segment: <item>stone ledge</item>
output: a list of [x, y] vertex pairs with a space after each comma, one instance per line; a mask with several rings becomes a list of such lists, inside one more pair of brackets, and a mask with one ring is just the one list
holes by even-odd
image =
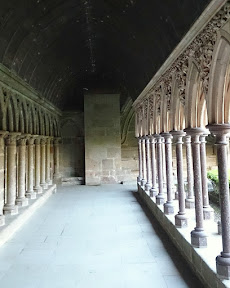
[[5, 225], [1, 227], [0, 228], [0, 246], [1, 246], [12, 237], [17, 230], [27, 221], [38, 208], [42, 206], [45, 202], [52, 194], [56, 192], [56, 184], [50, 186], [43, 194], [39, 194], [35, 200], [29, 200], [29, 205], [25, 207], [19, 207], [19, 214], [13, 216], [9, 215], [5, 215]]
[[[219, 279], [216, 273], [215, 257], [220, 253], [222, 248], [221, 243], [221, 237], [217, 235], [217, 233], [213, 232], [214, 226], [217, 230], [216, 223], [208, 221], [205, 221], [205, 225], [208, 231], [208, 248], [194, 248], [190, 243], [190, 233], [195, 226], [195, 220], [189, 217], [194, 215], [194, 209], [186, 209], [186, 213], [188, 214], [189, 218], [189, 226], [186, 228], [176, 228], [174, 224], [174, 215], [165, 215], [163, 211], [163, 205], [157, 205], [154, 200], [154, 199], [150, 197], [138, 183], [138, 193], [140, 194], [141, 198], [148, 207], [150, 211], [160, 224], [173, 242], [191, 268], [197, 276], [203, 283], [205, 286], [203, 287], [218, 288], [230, 288], [230, 280], [223, 280]], [[175, 211], [177, 211], [177, 205], [178, 201], [174, 201], [175, 206]]]

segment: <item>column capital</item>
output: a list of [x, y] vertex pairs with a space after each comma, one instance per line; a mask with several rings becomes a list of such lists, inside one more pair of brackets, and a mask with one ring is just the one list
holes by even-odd
[[31, 135], [31, 134], [22, 133], [21, 135], [17, 136], [17, 139], [19, 146], [25, 146], [26, 145], [26, 141], [28, 140]]
[[27, 140], [29, 145], [33, 145], [34, 143], [34, 142], [38, 136], [39, 135], [31, 135], [29, 136], [28, 136]]
[[157, 143], [156, 142], [156, 137], [155, 139], [154, 135], [150, 135], [150, 142], [153, 144]]
[[11, 133], [7, 134], [6, 141], [6, 145], [8, 146], [12, 145], [16, 145], [16, 141], [18, 136], [22, 134], [19, 132], [9, 132]]
[[166, 139], [172, 139], [173, 137], [171, 133], [167, 132], [164, 132], [160, 133], [161, 136]]
[[186, 134], [187, 133], [182, 130], [173, 130], [169, 132], [173, 137], [176, 141], [176, 144], [183, 144], [182, 138], [186, 135]]
[[230, 124], [210, 124], [212, 125], [207, 125], [206, 128], [209, 129], [212, 134], [216, 136], [216, 144], [227, 145], [228, 143], [227, 138], [230, 132]]
[[0, 138], [4, 138], [8, 136], [7, 135], [9, 134], [9, 131], [0, 130]]

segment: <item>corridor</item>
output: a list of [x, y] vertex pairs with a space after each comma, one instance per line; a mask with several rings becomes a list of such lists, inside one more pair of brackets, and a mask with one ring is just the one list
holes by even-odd
[[[8, 242], [0, 248], [0, 275], [1, 287], [8, 288], [15, 287], [19, 288], [50, 287], [55, 288], [60, 287], [93, 288], [130, 288], [149, 287], [162, 288], [203, 287], [191, 273], [184, 262], [177, 254], [171, 243], [167, 242], [167, 237], [155, 223], [151, 223], [141, 206], [134, 185], [118, 185], [88, 186], [75, 186], [59, 187], [56, 194], [52, 195], [48, 200]], [[173, 256], [173, 261], [169, 256]]]

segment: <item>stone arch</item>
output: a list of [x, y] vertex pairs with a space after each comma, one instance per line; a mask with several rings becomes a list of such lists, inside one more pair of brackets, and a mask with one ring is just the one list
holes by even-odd
[[44, 122], [44, 117], [42, 116], [44, 116], [40, 108], [38, 111], [38, 119], [39, 127], [40, 135], [45, 135]]
[[50, 132], [49, 121], [48, 115], [45, 113], [44, 112], [44, 118], [43, 116], [44, 120], [45, 135], [48, 136], [49, 136]]
[[185, 125], [185, 119], [184, 106], [179, 96], [179, 91], [178, 84], [176, 80], [176, 78], [173, 79], [172, 91], [172, 95], [171, 108], [170, 107], [171, 113], [171, 121], [170, 119], [172, 130], [178, 131], [176, 130], [183, 130]]
[[21, 112], [23, 116], [24, 122], [24, 133], [28, 133], [28, 119], [27, 106], [26, 101], [22, 101], [21, 104]]
[[29, 134], [33, 134], [34, 129], [33, 128], [33, 121], [32, 108], [30, 104], [28, 103], [27, 102], [27, 107], [28, 123], [28, 132]]
[[6, 114], [5, 110], [6, 112], [4, 98], [3, 92], [1, 87], [0, 89], [0, 130], [6, 130]]
[[187, 75], [186, 83], [185, 100], [185, 104], [186, 118], [185, 116], [186, 128], [206, 127], [205, 126], [207, 123], [207, 116], [206, 101], [205, 94], [200, 77], [200, 72], [197, 64], [194, 59], [190, 59], [189, 62], [189, 69]]
[[214, 50], [213, 54], [213, 58], [211, 67], [210, 76], [208, 95], [207, 100], [208, 116], [208, 120], [209, 124], [219, 124], [230, 123], [230, 35], [225, 31], [221, 30], [219, 33]]
[[14, 115], [12, 105], [12, 101], [9, 101], [12, 99], [9, 99], [8, 104], [7, 102], [6, 115], [6, 130], [10, 132], [14, 132], [15, 130], [14, 131], [15, 126], [14, 123], [15, 123], [14, 119]]
[[21, 133], [25, 133], [25, 116], [23, 110], [23, 106], [21, 102], [19, 102], [18, 105], [18, 126], [19, 130]]
[[16, 94], [15, 94], [10, 97], [10, 99], [13, 113], [14, 125], [14, 130], [15, 132], [19, 132], [19, 104], [20, 100], [18, 98]]

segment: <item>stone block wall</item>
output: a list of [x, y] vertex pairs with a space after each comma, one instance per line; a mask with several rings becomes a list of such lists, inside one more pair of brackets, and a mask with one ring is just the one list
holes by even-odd
[[121, 168], [121, 156], [120, 123], [120, 109], [119, 94], [86, 94], [84, 98], [84, 113], [85, 135], [85, 179], [86, 185], [98, 185], [104, 183], [115, 183], [120, 182], [123, 178]]

